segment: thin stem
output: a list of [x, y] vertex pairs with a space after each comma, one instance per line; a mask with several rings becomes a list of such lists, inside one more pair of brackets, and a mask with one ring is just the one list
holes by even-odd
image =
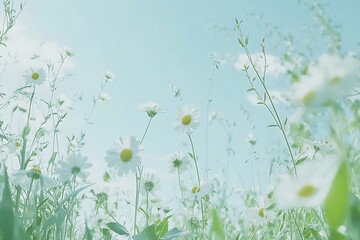
[[[193, 159], [195, 164], [197, 176], [198, 183], [198, 187], [200, 188], [200, 184], [201, 184], [199, 171], [197, 162], [195, 152], [194, 145], [191, 137], [189, 133], [187, 133], [188, 136], [191, 144]], [[200, 203], [202, 219], [202, 225], [203, 229], [205, 229], [204, 212], [203, 207], [202, 198], [200, 198]]]
[[297, 223], [297, 221], [295, 217], [294, 216], [291, 211], [289, 213], [290, 215], [293, 219], [296, 227], [299, 233], [299, 236], [302, 237], [300, 238], [304, 240], [302, 233]]
[[143, 169], [142, 167], [138, 167], [136, 173], [135, 172], [136, 182], [136, 197], [135, 201], [134, 218], [134, 234], [136, 234], [137, 228], [137, 212], [139, 201], [139, 194], [141, 178], [142, 173]]
[[253, 240], [257, 232], [261, 225], [258, 225], [258, 226], [255, 230], [250, 240]]
[[183, 198], [184, 198], [182, 186], [181, 187], [180, 173], [179, 168], [177, 168], [178, 182], [181, 194], [183, 200]]
[[147, 192], [146, 195], [146, 228], [149, 224], [149, 192]]
[[146, 128], [142, 138], [140, 142], [140, 146], [141, 145], [146, 135], [148, 130], [151, 123], [152, 117], [150, 117]]

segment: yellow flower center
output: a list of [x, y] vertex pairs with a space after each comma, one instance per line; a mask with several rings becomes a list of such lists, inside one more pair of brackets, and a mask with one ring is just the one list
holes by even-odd
[[16, 141], [15, 144], [16, 147], [20, 147], [21, 145], [22, 144], [18, 141]]
[[311, 91], [309, 92], [302, 97], [302, 99], [301, 99], [304, 104], [309, 104], [313, 99], [315, 95], [314, 92]]
[[329, 80], [330, 84], [334, 85], [338, 84], [341, 80], [342, 79], [338, 76], [336, 76], [334, 77]]
[[200, 187], [196, 186], [194, 186], [191, 191], [192, 193], [196, 193], [200, 192]]
[[189, 125], [190, 124], [192, 119], [190, 115], [185, 115], [182, 119], [182, 124], [185, 125]]
[[39, 73], [35, 72], [31, 75], [31, 78], [34, 80], [38, 80], [40, 76]]
[[258, 215], [262, 218], [264, 218], [265, 217], [264, 212], [264, 208], [260, 208], [258, 211]]
[[126, 148], [124, 149], [120, 152], [120, 159], [122, 162], [126, 162], [125, 163], [130, 161], [132, 157], [132, 153], [131, 149]]
[[315, 188], [314, 186], [307, 184], [308, 185], [304, 185], [298, 192], [298, 196], [301, 197], [308, 197], [314, 194], [316, 189]]

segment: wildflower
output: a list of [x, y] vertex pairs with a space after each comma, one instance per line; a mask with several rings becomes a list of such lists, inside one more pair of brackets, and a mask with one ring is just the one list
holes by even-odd
[[193, 105], [184, 105], [181, 110], [177, 112], [178, 117], [177, 120], [174, 125], [175, 130], [176, 130], [180, 133], [184, 133], [191, 134], [196, 128], [199, 124], [199, 110]]
[[175, 152], [168, 156], [170, 168], [170, 172], [174, 172], [175, 171], [179, 173], [182, 173], [187, 170], [190, 164], [190, 161], [187, 155], [182, 152]]
[[109, 71], [106, 71], [103, 75], [103, 76], [105, 80], [105, 82], [112, 82], [115, 77], [115, 74]]
[[321, 205], [326, 197], [330, 188], [338, 167], [337, 155], [333, 154], [325, 157], [316, 154], [314, 160], [306, 162], [297, 168], [297, 178], [289, 176], [282, 176], [274, 193], [275, 198], [279, 207], [282, 208], [309, 207], [315, 207]]
[[64, 54], [68, 57], [71, 57], [75, 55], [74, 51], [70, 48], [64, 48], [63, 50]]
[[45, 71], [41, 68], [29, 68], [29, 69], [25, 71], [25, 75], [23, 77], [26, 83], [37, 85], [41, 85], [45, 80], [46, 76]]
[[106, 93], [105, 92], [101, 92], [98, 97], [98, 101], [100, 102], [104, 102], [110, 100], [110, 96]]
[[251, 207], [246, 210], [246, 216], [249, 218], [247, 219], [253, 223], [253, 224], [257, 226], [265, 223], [274, 221], [276, 216], [274, 212], [267, 209], [271, 206], [269, 200], [266, 196], [259, 196], [256, 202], [256, 206], [255, 207]]
[[204, 181], [201, 181], [200, 186], [198, 185], [194, 185], [191, 190], [191, 194], [195, 199], [199, 199], [205, 196], [210, 194], [212, 191], [213, 186], [209, 183], [205, 183]]
[[255, 137], [253, 133], [249, 133], [247, 136], [247, 140], [250, 145], [255, 145], [256, 143], [257, 142]]
[[345, 58], [337, 55], [322, 54], [320, 57], [318, 62], [310, 65], [306, 74], [300, 77], [299, 81], [293, 85], [293, 87], [289, 97], [295, 103], [306, 106], [321, 106], [328, 105], [349, 93], [359, 81], [359, 77], [360, 61], [348, 54]]
[[43, 190], [43, 189], [55, 187], [55, 186], [59, 184], [53, 179], [42, 174], [40, 169], [38, 167], [34, 167], [30, 170], [19, 170], [13, 174], [11, 178], [10, 177], [11, 182], [15, 185], [19, 185], [22, 188], [26, 190], [31, 191]]
[[91, 174], [85, 170], [89, 168], [93, 165], [92, 164], [87, 162], [87, 157], [83, 156], [79, 153], [73, 153], [68, 157], [66, 161], [58, 161], [58, 166], [56, 166], [54, 170], [59, 176], [59, 180], [63, 182], [70, 180], [73, 178], [76, 179], [76, 177], [78, 177], [83, 180], [87, 180], [85, 179]]
[[105, 159], [109, 167], [114, 169], [118, 173], [119, 177], [131, 171], [134, 172], [139, 164], [141, 159], [139, 155], [140, 151], [139, 142], [134, 136], [128, 137], [120, 138], [114, 141], [115, 148], [108, 150]]
[[160, 182], [159, 178], [152, 173], [145, 173], [143, 176], [141, 186], [141, 190], [147, 194], [149, 194], [149, 193], [153, 195], [160, 187]]
[[180, 88], [179, 88], [175, 85], [176, 84], [168, 83], [170, 90], [175, 98], [179, 98], [177, 99], [181, 100], [181, 92]]
[[149, 117], [151, 118], [155, 117], [158, 113], [162, 113], [163, 112], [155, 102], [149, 101], [146, 103], [140, 104], [138, 105], [138, 109], [146, 112]]
[[56, 99], [56, 103], [55, 103], [61, 111], [62, 110], [67, 110], [70, 106], [72, 102], [71, 101], [65, 94], [60, 94]]

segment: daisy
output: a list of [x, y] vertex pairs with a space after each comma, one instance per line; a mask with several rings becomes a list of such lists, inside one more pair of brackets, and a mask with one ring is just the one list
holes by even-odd
[[169, 155], [168, 159], [170, 168], [170, 172], [175, 172], [182, 173], [186, 171], [189, 167], [190, 165], [190, 161], [187, 155], [182, 152], [175, 152], [170, 155]]
[[309, 208], [319, 206], [323, 203], [331, 186], [334, 177], [337, 171], [339, 163], [337, 155], [333, 154], [325, 157], [316, 154], [314, 160], [306, 162], [297, 168], [297, 178], [290, 176], [284, 176], [280, 177], [278, 185], [274, 193], [275, 198], [278, 206], [284, 209], [299, 207], [304, 207]]
[[259, 196], [256, 202], [256, 206], [255, 207], [251, 207], [246, 210], [246, 215], [249, 221], [250, 221], [255, 225], [257, 226], [265, 223], [274, 221], [276, 217], [275, 213], [273, 211], [267, 210], [270, 206], [270, 204], [269, 199], [265, 196]]
[[146, 103], [140, 104], [138, 105], [138, 109], [146, 112], [149, 117], [151, 118], [155, 117], [158, 113], [162, 113], [163, 112], [155, 102], [149, 101]]
[[159, 178], [152, 173], [145, 173], [142, 178], [141, 188], [142, 192], [146, 193], [147, 194], [151, 193], [150, 194], [154, 195], [157, 190], [159, 190], [160, 186], [160, 182]]
[[103, 76], [105, 80], [105, 82], [112, 82], [115, 77], [115, 74], [109, 71], [106, 71], [103, 75]]
[[181, 110], [182, 111], [178, 111], [177, 116], [178, 114], [177, 120], [174, 125], [175, 130], [176, 130], [180, 133], [184, 133], [191, 134], [196, 128], [199, 124], [199, 110], [193, 105], [184, 105]]
[[10, 179], [11, 181], [14, 185], [18, 185], [22, 188], [29, 191], [32, 190], [36, 191], [54, 187], [58, 185], [57, 181], [53, 179], [42, 174], [40, 169], [38, 167], [34, 167], [30, 170], [19, 170], [12, 175]]
[[141, 150], [139, 146], [139, 142], [134, 136], [128, 137], [120, 138], [114, 141], [115, 148], [108, 150], [105, 159], [109, 167], [114, 169], [118, 173], [119, 177], [131, 171], [133, 172], [136, 171], [136, 167], [140, 164], [141, 159], [139, 154]]
[[41, 85], [45, 80], [46, 76], [45, 71], [41, 68], [29, 68], [29, 69], [25, 71], [25, 75], [23, 77], [26, 83], [37, 85]]
[[198, 199], [210, 194], [212, 191], [213, 187], [210, 183], [206, 183], [203, 181], [201, 181], [200, 186], [198, 185], [194, 185], [191, 190], [191, 196], [192, 196], [196, 199]]
[[92, 164], [87, 162], [87, 157], [83, 156], [79, 153], [73, 153], [68, 157], [66, 161], [58, 161], [58, 165], [54, 168], [54, 172], [58, 174], [59, 175], [59, 179], [62, 183], [63, 182], [73, 179], [72, 178], [76, 179], [78, 177], [84, 181], [86, 180], [86, 178], [90, 175], [89, 171], [84, 171], [92, 166]]
[[293, 85], [289, 98], [298, 104], [306, 106], [320, 106], [327, 105], [345, 96], [359, 83], [360, 61], [351, 55], [348, 55], [344, 58], [338, 55], [323, 54], [319, 58], [318, 62], [313, 63], [309, 66], [306, 74], [300, 77], [299, 81]]

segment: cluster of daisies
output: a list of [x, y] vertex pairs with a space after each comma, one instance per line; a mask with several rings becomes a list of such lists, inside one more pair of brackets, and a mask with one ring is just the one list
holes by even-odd
[[[36, 164], [28, 169], [26, 165], [20, 168], [20, 170], [16, 170], [10, 177], [10, 181], [15, 185], [19, 186], [25, 190], [34, 192], [59, 186], [62, 183], [73, 181], [76, 182], [85, 182], [90, 173], [90, 169], [93, 165], [88, 162], [88, 158], [77, 152], [70, 151], [67, 157], [61, 160], [57, 160], [52, 172], [57, 177], [56, 180], [46, 175], [42, 172], [40, 164]], [[24, 148], [32, 152], [27, 154], [29, 159], [38, 154], [31, 150], [32, 145], [30, 146], [28, 142], [24, 141], [22, 137], [12, 139], [10, 136], [8, 139], [9, 143], [5, 145], [1, 150], [1, 159], [6, 159], [11, 156], [21, 157], [21, 154]], [[44, 83], [47, 77], [44, 69], [33, 67], [26, 70], [23, 77], [27, 85], [35, 87]], [[60, 94], [54, 101], [55, 111], [60, 112], [66, 112], [69, 108], [72, 101], [63, 94]], [[111, 82], [115, 76], [112, 72], [106, 72], [104, 75], [104, 82]], [[74, 54], [69, 50], [65, 51], [66, 56], [71, 56]], [[36, 134], [40, 134], [39, 130]], [[22, 145], [27, 144], [27, 147]]]
[[[129, 173], [135, 173], [140, 168], [143, 148], [141, 144], [143, 142], [132, 135], [127, 137], [121, 137], [114, 141], [114, 148], [109, 149], [106, 153], [105, 161], [107, 162], [108, 167], [116, 172], [119, 177], [123, 176]], [[191, 135], [198, 126], [199, 124], [199, 110], [193, 105], [184, 105], [177, 114], [177, 118], [173, 128], [181, 134], [186, 134]], [[191, 162], [189, 156], [182, 152], [174, 152], [168, 156], [170, 172], [174, 172], [179, 175], [188, 169]], [[150, 101], [146, 103], [138, 105], [138, 109], [144, 111], [146, 113], [150, 120], [159, 114], [165, 112], [154, 102]], [[159, 179], [153, 174], [144, 175], [144, 182], [143, 187], [147, 192], [152, 193], [159, 188], [155, 186], [159, 183]], [[200, 195], [200, 186], [194, 186], [191, 192], [195, 195]], [[202, 194], [205, 191], [201, 191]]]

